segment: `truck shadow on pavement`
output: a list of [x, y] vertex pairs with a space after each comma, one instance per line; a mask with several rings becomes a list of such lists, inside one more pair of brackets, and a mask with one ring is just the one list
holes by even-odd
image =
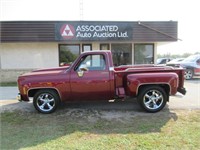
[[[119, 134], [144, 134], [160, 132], [163, 127], [171, 120], [176, 121], [178, 118], [176, 113], [172, 112], [168, 109], [168, 105], [161, 111], [157, 113], [146, 113], [140, 108], [136, 102], [118, 102], [112, 103], [98, 102], [93, 103], [77, 103], [65, 104], [60, 107], [57, 111], [51, 114], [44, 115], [39, 113], [33, 108], [32, 103], [18, 103], [5, 105], [1, 106], [2, 111], [1, 114], [1, 129], [3, 132], [1, 133], [2, 145], [8, 145], [12, 148], [18, 149], [31, 147], [67, 136], [69, 136], [77, 132], [80, 133], [86, 133], [94, 135]], [[7, 140], [3, 138], [9, 138], [8, 132], [14, 140], [16, 135], [16, 139], [23, 139], [23, 142], [12, 142], [12, 140]], [[6, 116], [13, 116], [14, 122], [11, 118], [7, 119]], [[12, 124], [15, 129], [13, 131]], [[8, 107], [12, 108], [9, 111]], [[19, 109], [22, 104], [21, 110]], [[7, 127], [9, 124], [9, 128]], [[22, 138], [25, 136], [26, 138]], [[5, 148], [4, 146], [1, 148]]]

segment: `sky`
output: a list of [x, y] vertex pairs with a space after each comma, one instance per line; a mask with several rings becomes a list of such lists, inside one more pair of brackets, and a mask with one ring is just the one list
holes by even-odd
[[178, 21], [178, 38], [182, 39], [172, 43], [162, 45], [158, 47], [158, 53], [161, 54], [169, 54], [167, 53], [176, 54], [191, 53], [200, 52], [199, 38], [200, 34], [200, 15], [199, 0], [70, 0], [5, 0], [0, 0], [0, 21], [44, 21], [48, 20], [53, 21], [53, 20], [62, 21], [77, 21], [81, 20], [98, 21], [171, 21]]

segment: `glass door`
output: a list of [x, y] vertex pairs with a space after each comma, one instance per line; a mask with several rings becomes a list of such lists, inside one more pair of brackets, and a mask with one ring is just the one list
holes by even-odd
[[134, 44], [134, 64], [153, 64], [154, 62], [154, 44]]
[[132, 63], [132, 44], [128, 44], [130, 43], [126, 44], [111, 44], [111, 48], [113, 57], [113, 60], [114, 66], [127, 65], [131, 65]]

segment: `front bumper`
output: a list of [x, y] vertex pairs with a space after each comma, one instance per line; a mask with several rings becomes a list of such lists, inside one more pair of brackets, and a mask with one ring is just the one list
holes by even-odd
[[184, 95], [186, 94], [186, 90], [183, 86], [183, 88], [178, 88], [178, 90], [177, 91]]
[[16, 97], [18, 101], [21, 101], [19, 102], [24, 101], [25, 101], [25, 100], [21, 94], [19, 92], [17, 96], [18, 97]]
[[18, 93], [17, 97], [16, 97], [18, 101], [22, 101], [22, 97], [20, 93]]
[[16, 97], [17, 100], [21, 102], [21, 101], [25, 101], [26, 102], [31, 101], [28, 99], [30, 98], [26, 96], [28, 95], [23, 95], [19, 93], [18, 94]]

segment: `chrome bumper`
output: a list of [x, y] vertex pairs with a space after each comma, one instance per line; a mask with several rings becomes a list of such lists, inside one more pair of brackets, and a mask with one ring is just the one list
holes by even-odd
[[19, 92], [17, 96], [18, 97], [16, 97], [18, 101], [21, 101], [19, 102], [23, 101], [22, 98], [21, 94]]

